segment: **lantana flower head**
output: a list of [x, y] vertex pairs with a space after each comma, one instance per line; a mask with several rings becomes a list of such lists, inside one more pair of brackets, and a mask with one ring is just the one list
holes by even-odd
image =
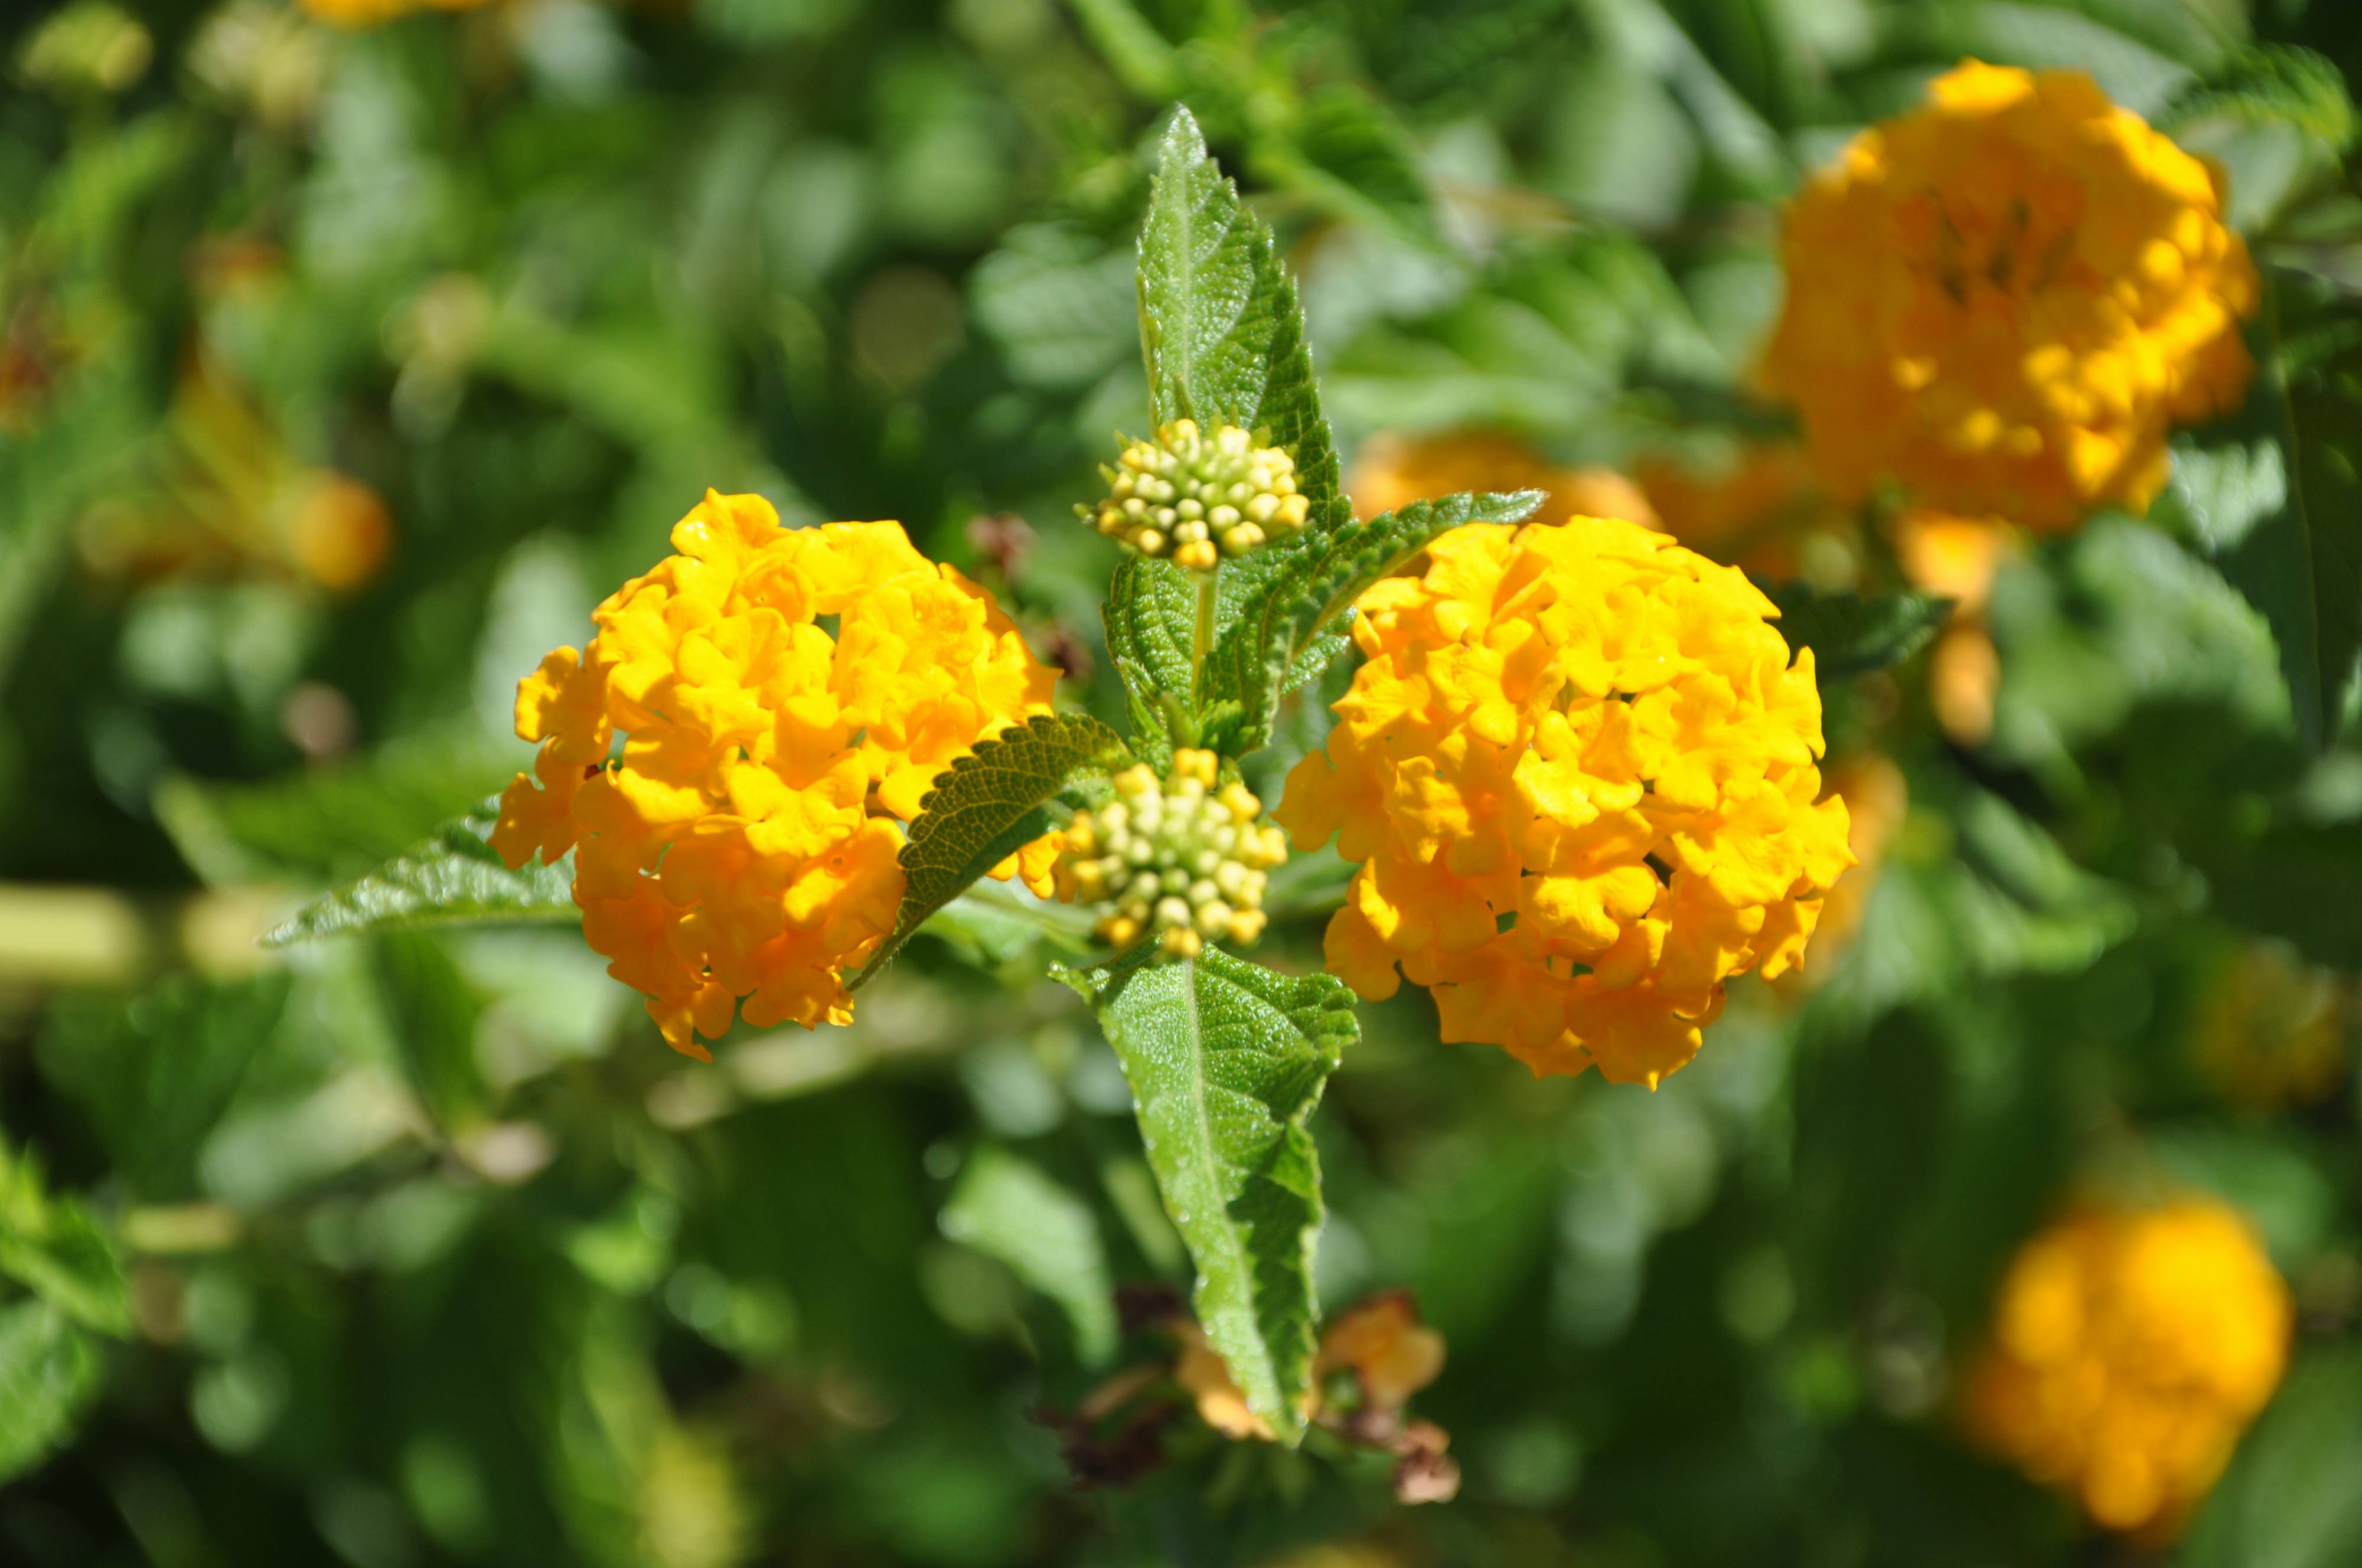
[[[610, 974], [646, 995], [648, 1010], [676, 1049], [701, 1055], [693, 1036], [719, 1037], [738, 1010], [751, 1023], [846, 1021], [852, 1007], [841, 979], [892, 930], [905, 882], [897, 855], [934, 778], [978, 740], [1049, 708], [1054, 680], [983, 588], [919, 555], [897, 523], [844, 523], [788, 530], [761, 496], [709, 494], [671, 533], [675, 553], [614, 593], [593, 613], [597, 634], [584, 649], [558, 648], [518, 687], [517, 734], [541, 745], [532, 776], [520, 774], [503, 795], [492, 845], [513, 867], [577, 850], [574, 892], [590, 946], [611, 958]], [[998, 868], [1047, 892], [1055, 846], [1044, 841]]]
[[2291, 1322], [2290, 1293], [2241, 1214], [2213, 1198], [2194, 1197], [2147, 1209], [2090, 1207], [2070, 1214], [2029, 1242], [2013, 1263], [2001, 1288], [1989, 1345], [1970, 1375], [1965, 1412], [1973, 1435], [2036, 1479], [2067, 1488], [2103, 1526], [2151, 1538], [2168, 1537], [2219, 1476], [2243, 1430], [2268, 1400], [2284, 1370]]
[[1365, 656], [1326, 746], [1292, 771], [1277, 817], [1303, 850], [1336, 836], [1341, 856], [1362, 864], [1325, 939], [1329, 966], [1365, 998], [1386, 997], [1405, 976], [1434, 992], [1445, 1039], [1502, 1044], [1540, 1073], [1575, 1073], [1595, 1065], [1611, 1081], [1655, 1083], [1693, 1056], [1730, 977], [1753, 968], [1776, 977], [1799, 959], [1830, 886], [1851, 862], [1844, 802], [1821, 797], [1821, 712], [1809, 649], [1794, 657], [1769, 619], [1778, 612], [1745, 578], [1628, 522], [1576, 517], [1561, 525], [1467, 525], [1435, 542], [1423, 575], [1385, 580], [1362, 597], [1353, 632]]
[[1269, 870], [1286, 860], [1286, 834], [1264, 819], [1261, 801], [1236, 780], [1218, 789], [1220, 758], [1212, 751], [1181, 748], [1163, 780], [1146, 764], [1137, 764], [1113, 778], [1115, 798], [1095, 811], [1082, 811], [1054, 837], [1061, 854], [1054, 872], [1061, 896], [1107, 907], [1094, 932], [1100, 940], [1121, 949], [1153, 931], [1167, 955], [1195, 957], [1208, 938], [1249, 945], [1260, 937], [1267, 921], [1262, 908]]
[[2168, 428], [2237, 405], [2253, 368], [2237, 325], [2257, 307], [2260, 284], [2242, 239], [2224, 224], [2224, 193], [2213, 171], [2108, 97], [2082, 72], [1993, 67], [1970, 61], [1934, 81], [1924, 105], [1863, 131], [1800, 194], [1785, 224], [1786, 306], [1763, 365], [1767, 390], [1796, 403], [1816, 464], [1842, 497], [1897, 480], [1926, 504], [1967, 515], [1999, 513], [2038, 529], [2064, 530], [2101, 503], [2144, 509], [2166, 480]]
[[1225, 558], [1240, 557], [1272, 538], [1302, 529], [1308, 516], [1308, 498], [1297, 489], [1294, 460], [1285, 449], [1258, 446], [1253, 434], [1237, 425], [1204, 430], [1187, 418], [1170, 422], [1151, 439], [1130, 441], [1114, 467], [1102, 469], [1110, 491], [1096, 509], [1078, 508], [1093, 527], [1148, 557], [1166, 556], [1192, 571], [1212, 571]]

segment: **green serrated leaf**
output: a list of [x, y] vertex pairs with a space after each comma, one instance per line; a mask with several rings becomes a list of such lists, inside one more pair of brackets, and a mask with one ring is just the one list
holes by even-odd
[[[1278, 698], [1324, 667], [1342, 647], [1320, 641], [1363, 591], [1406, 564], [1440, 536], [1470, 523], [1513, 524], [1530, 514], [1544, 498], [1539, 491], [1458, 496], [1416, 502], [1365, 523], [1350, 523], [1324, 536], [1308, 536], [1286, 549], [1248, 558], [1242, 573], [1242, 595], [1226, 613], [1202, 690], [1211, 697], [1234, 701], [1242, 712], [1230, 750], [1252, 751], [1266, 741]], [[1308, 654], [1315, 657], [1310, 671], [1298, 673]]]
[[29, 1155], [13, 1155], [0, 1146], [0, 1275], [14, 1279], [82, 1325], [119, 1335], [129, 1331], [130, 1317], [123, 1268], [111, 1239], [80, 1203], [47, 1192], [38, 1165]]
[[273, 947], [305, 940], [387, 929], [454, 924], [572, 922], [580, 917], [572, 897], [572, 854], [552, 867], [536, 862], [511, 871], [488, 842], [498, 817], [497, 800], [488, 800], [403, 854], [348, 886], [315, 900], [261, 939]]
[[1142, 738], [1164, 730], [1163, 700], [1168, 696], [1182, 702], [1194, 723], [1196, 674], [1191, 656], [1197, 602], [1197, 583], [1188, 572], [1167, 560], [1127, 554], [1112, 576], [1103, 614], [1109, 652], [1124, 679], [1137, 734]]
[[924, 798], [900, 857], [907, 881], [894, 932], [847, 985], [856, 990], [875, 976], [925, 920], [1018, 849], [1063, 823], [1058, 796], [1131, 763], [1133, 756], [1115, 732], [1086, 714], [1043, 715], [982, 741], [951, 764]]
[[1864, 596], [1847, 591], [1823, 591], [1803, 582], [1758, 582], [1757, 586], [1780, 607], [1779, 629], [1793, 651], [1814, 650], [1816, 678], [1826, 681], [1885, 668], [1910, 657], [1930, 641], [1952, 611], [1953, 601], [1940, 596], [1909, 591]]
[[1102, 1364], [1114, 1353], [1118, 1334], [1111, 1280], [1097, 1220], [1088, 1204], [1032, 1165], [999, 1146], [985, 1144], [972, 1151], [939, 1220], [945, 1236], [1004, 1263], [1024, 1284], [1057, 1303], [1071, 1324], [1078, 1354], [1087, 1364]]
[[1301, 1438], [1318, 1316], [1311, 1257], [1322, 1210], [1318, 1159], [1307, 1122], [1346, 1044], [1358, 1035], [1352, 993], [1332, 976], [1287, 977], [1211, 947], [1193, 961], [1160, 962], [1146, 944], [1099, 970], [1054, 972], [1093, 1004], [1133, 1090], [1145, 1149], [1163, 1198], [1197, 1264], [1196, 1314], [1254, 1412], [1291, 1446]]
[[1270, 229], [1242, 206], [1234, 186], [1208, 155], [1195, 118], [1178, 108], [1165, 134], [1140, 246], [1139, 301], [1153, 419], [1159, 425], [1186, 416], [1209, 427], [1229, 425], [1257, 431], [1295, 458], [1298, 488], [1310, 500], [1308, 528], [1319, 532], [1340, 525], [1351, 515], [1341, 491], [1340, 465], [1319, 402], [1297, 292], [1282, 267]]
[[0, 1309], [0, 1484], [26, 1473], [69, 1440], [98, 1392], [105, 1365], [97, 1344], [61, 1311], [49, 1302], [30, 1298]]

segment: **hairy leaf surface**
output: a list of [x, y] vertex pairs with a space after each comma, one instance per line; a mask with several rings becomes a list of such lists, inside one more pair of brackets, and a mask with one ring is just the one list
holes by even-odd
[[1194, 117], [1180, 108], [1165, 133], [1140, 248], [1140, 304], [1153, 418], [1159, 424], [1187, 416], [1208, 427], [1232, 425], [1257, 431], [1295, 457], [1298, 487], [1310, 500], [1310, 530], [1340, 526], [1348, 517], [1333, 442], [1319, 403], [1297, 288], [1282, 268], [1270, 228], [1242, 206], [1235, 187], [1209, 156]]
[[923, 799], [900, 857], [908, 880], [893, 933], [848, 985], [856, 989], [879, 970], [926, 919], [1023, 845], [1061, 824], [1067, 811], [1056, 797], [1129, 764], [1132, 756], [1114, 731], [1087, 714], [1043, 715], [982, 741], [951, 765]]
[[1317, 1315], [1311, 1257], [1322, 1210], [1318, 1159], [1307, 1122], [1344, 1046], [1358, 1034], [1351, 991], [1330, 975], [1283, 976], [1212, 947], [1192, 961], [1159, 962], [1146, 944], [1099, 971], [1060, 971], [1060, 977], [1092, 1001], [1133, 1089], [1146, 1152], [1164, 1199], [1197, 1264], [1196, 1315], [1255, 1413], [1286, 1443], [1301, 1437], [1303, 1398], [1310, 1385]]
[[[1414, 503], [1365, 523], [1349, 523], [1329, 534], [1307, 536], [1297, 547], [1247, 560], [1241, 591], [1211, 657], [1208, 691], [1237, 701], [1242, 711], [1238, 750], [1253, 750], [1268, 738], [1275, 702], [1295, 685], [1317, 673], [1342, 646], [1320, 646], [1323, 635], [1349, 611], [1354, 599], [1446, 532], [1472, 523], [1513, 524], [1530, 514], [1544, 498], [1539, 491], [1457, 496]], [[1314, 668], [1299, 676], [1297, 666], [1309, 658]]]
[[580, 917], [572, 897], [572, 856], [564, 856], [555, 867], [536, 863], [511, 871], [488, 842], [498, 817], [497, 800], [488, 800], [463, 817], [447, 823], [429, 838], [346, 887], [316, 900], [262, 938], [266, 946], [382, 929], [443, 924], [572, 922]]

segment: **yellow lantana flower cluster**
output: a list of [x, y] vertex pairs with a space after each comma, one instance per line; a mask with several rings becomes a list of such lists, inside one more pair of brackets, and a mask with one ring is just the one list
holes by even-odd
[[1461, 492], [1540, 490], [1546, 497], [1529, 521], [1556, 524], [1574, 515], [1615, 516], [1654, 526], [1658, 520], [1647, 494], [1631, 480], [1612, 469], [1599, 466], [1566, 467], [1550, 461], [1527, 440], [1496, 431], [1470, 430], [1413, 437], [1396, 433], [1374, 436], [1361, 445], [1348, 483], [1356, 517], [1366, 521], [1416, 502], [1440, 499]]
[[1180, 419], [1163, 426], [1154, 439], [1129, 443], [1115, 468], [1102, 469], [1110, 493], [1096, 509], [1077, 508], [1095, 528], [1146, 556], [1170, 555], [1177, 566], [1209, 572], [1224, 558], [1242, 555], [1272, 537], [1300, 530], [1308, 516], [1308, 498], [1297, 491], [1293, 459], [1284, 449], [1256, 447], [1251, 433], [1235, 425], [1204, 433], [1193, 420]]
[[1965, 1411], [1972, 1433], [2036, 1479], [2071, 1490], [2096, 1521], [2114, 1529], [2168, 1536], [2219, 1476], [2243, 1430], [2268, 1400], [2284, 1369], [2291, 1322], [2290, 1293], [2240, 1214], [2213, 1198], [2186, 1198], [2149, 1209], [2092, 1208], [2071, 1214], [2025, 1245], [2003, 1283], [1989, 1346], [1970, 1375]]
[[[611, 959], [610, 974], [646, 995], [648, 1010], [676, 1050], [703, 1055], [693, 1036], [719, 1037], [739, 1007], [749, 1023], [846, 1021], [852, 1010], [841, 978], [891, 931], [904, 886], [899, 847], [934, 778], [978, 740], [1049, 708], [1054, 680], [983, 588], [919, 555], [896, 523], [840, 523], [790, 531], [761, 496], [709, 494], [670, 534], [676, 553], [611, 596], [592, 615], [599, 631], [581, 653], [560, 647], [518, 687], [517, 734], [540, 745], [533, 777], [520, 774], [504, 793], [491, 843], [512, 867], [577, 849], [575, 892], [590, 945]], [[1044, 840], [998, 868], [1047, 892], [1054, 847]]]
[[1114, 777], [1116, 799], [1096, 811], [1079, 812], [1060, 836], [1062, 854], [1055, 874], [1063, 896], [1110, 906], [1094, 930], [1098, 939], [1120, 949], [1150, 932], [1160, 932], [1162, 949], [1170, 955], [1194, 957], [1207, 938], [1249, 944], [1260, 937], [1267, 920], [1262, 910], [1268, 871], [1286, 858], [1286, 837], [1277, 827], [1261, 822], [1262, 801], [1237, 781], [1217, 790], [1219, 758], [1214, 752], [1184, 748], [1175, 751], [1170, 774], [1162, 781], [1146, 764], [1135, 765]]
[[1754, 967], [1777, 976], [1801, 955], [1827, 890], [1851, 861], [1843, 801], [1820, 799], [1821, 713], [1809, 649], [1794, 658], [1769, 619], [1777, 610], [1744, 578], [1631, 523], [1577, 517], [1562, 525], [1469, 525], [1435, 542], [1424, 575], [1384, 580], [1362, 597], [1353, 633], [1365, 655], [1325, 750], [1308, 755], [1290, 775], [1278, 817], [1302, 849], [1339, 835], [1339, 853], [1363, 864], [1326, 935], [1329, 966], [1367, 999], [1392, 995], [1400, 972], [1434, 991], [1445, 1040], [1501, 1043], [1540, 1073], [1575, 1073], [1595, 1065], [1610, 1081], [1655, 1083], [1692, 1057], [1731, 977]]
[[2067, 529], [2099, 503], [2143, 509], [2165, 482], [2168, 427], [2236, 405], [2253, 369], [2237, 325], [2257, 306], [2259, 282], [2242, 239], [2223, 223], [2223, 193], [2208, 169], [2074, 71], [2033, 72], [1968, 62], [1937, 79], [1923, 107], [1865, 130], [1796, 199], [1783, 236], [1789, 296], [1763, 368], [1768, 390], [1796, 403], [1821, 477], [1848, 500], [1887, 480], [1899, 480], [1926, 504], [1963, 514], [2000, 513], [2038, 529]]

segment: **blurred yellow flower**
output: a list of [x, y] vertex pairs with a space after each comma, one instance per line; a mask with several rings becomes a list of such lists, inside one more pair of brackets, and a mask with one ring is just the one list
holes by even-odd
[[491, 4], [494, 0], [298, 0], [303, 9], [312, 16], [336, 26], [349, 28], [363, 28], [378, 26], [411, 14], [432, 10], [455, 12], [476, 9]]
[[1323, 1331], [1317, 1358], [1316, 1380], [1331, 1373], [1350, 1373], [1359, 1386], [1363, 1409], [1396, 1413], [1440, 1375], [1448, 1352], [1442, 1334], [1424, 1324], [1411, 1292], [1396, 1289], [1372, 1295], [1339, 1314]]
[[342, 591], [359, 588], [376, 575], [391, 550], [393, 536], [392, 517], [384, 502], [371, 488], [333, 469], [306, 470], [292, 483], [287, 505], [288, 550], [305, 576], [326, 589]]
[[1684, 546], [1712, 559], [1777, 579], [1804, 579], [1825, 590], [1855, 586], [1862, 555], [1860, 525], [1850, 510], [1835, 504], [1801, 447], [1787, 443], [1747, 443], [1719, 464], [1681, 462], [1657, 456], [1640, 464], [1636, 474], [1663, 529]]
[[1798, 404], [1814, 461], [1842, 498], [1893, 479], [1927, 504], [1962, 513], [2000, 513], [2038, 529], [2065, 530], [2100, 503], [2143, 509], [2165, 481], [2168, 427], [2236, 405], [2253, 369], [2237, 326], [2257, 305], [2258, 280], [2241, 238], [2223, 224], [2223, 193], [2212, 171], [2075, 72], [1997, 68], [1970, 61], [1934, 81], [1925, 105], [1865, 130], [1805, 189], [1789, 214], [1783, 238], [1789, 296], [1763, 367], [1766, 389]]
[[1435, 993], [1445, 1039], [1502, 1044], [1539, 1073], [1576, 1073], [1595, 1065], [1612, 1081], [1656, 1083], [1692, 1056], [1731, 976], [1755, 967], [1776, 977], [1801, 955], [1828, 889], [1851, 863], [1843, 801], [1820, 799], [1821, 709], [1809, 650], [1794, 658], [1769, 620], [1777, 611], [1746, 579], [1632, 523], [1577, 517], [1562, 525], [1470, 525], [1435, 542], [1424, 575], [1385, 580], [1361, 598], [1354, 633], [1367, 658], [1343, 700], [1329, 744], [1292, 771], [1277, 817], [1301, 849], [1339, 835], [1339, 853], [1363, 864], [1327, 933], [1328, 965], [1365, 998], [1392, 995], [1400, 972]]
[[1929, 701], [1939, 726], [1956, 744], [1980, 745], [1991, 735], [2001, 674], [1999, 653], [1990, 635], [1987, 608], [1999, 566], [2015, 549], [2019, 537], [2008, 523], [1993, 517], [1961, 517], [1919, 509], [1895, 516], [1890, 532], [1899, 566], [1915, 587], [1955, 600], [1955, 606], [1928, 656]]
[[2146, 1209], [2092, 1208], [2072, 1213], [2030, 1242], [2014, 1262], [2001, 1287], [1990, 1339], [1967, 1384], [1965, 1413], [1972, 1434], [2036, 1480], [2067, 1488], [2103, 1526], [2158, 1540], [2170, 1535], [2220, 1474], [2245, 1428], [2268, 1402], [2284, 1370], [2292, 1316], [2289, 1292], [2252, 1231], [2237, 1212], [2211, 1198], [2190, 1198]]
[[1530, 521], [1556, 524], [1576, 515], [1615, 517], [1653, 526], [1657, 518], [1640, 487], [1613, 469], [1600, 467], [1565, 468], [1551, 463], [1523, 439], [1498, 433], [1463, 432], [1419, 437], [1388, 434], [1372, 437], [1362, 445], [1347, 485], [1357, 517], [1366, 520], [1410, 503], [1466, 491], [1544, 491], [1548, 497]]
[[2198, 1066], [2218, 1095], [2231, 1103], [2266, 1110], [2316, 1103], [2334, 1091], [2347, 1073], [2352, 1053], [2347, 1030], [2349, 988], [2335, 974], [2308, 965], [2282, 943], [2259, 940], [2245, 944], [2219, 973], [2201, 1000], [2196, 1020], [2195, 1054]]
[[[590, 944], [611, 959], [610, 974], [646, 994], [648, 1010], [675, 1049], [702, 1056], [693, 1036], [719, 1037], [739, 1006], [749, 1023], [844, 1021], [852, 1011], [841, 977], [891, 930], [905, 881], [897, 859], [903, 834], [936, 775], [979, 739], [1049, 708], [1054, 681], [986, 591], [916, 553], [897, 523], [842, 523], [789, 531], [761, 496], [709, 494], [671, 533], [675, 554], [615, 592], [593, 614], [599, 632], [582, 652], [560, 647], [518, 686], [517, 734], [540, 745], [533, 776], [520, 774], [504, 793], [493, 845], [512, 867], [577, 848], [575, 891]], [[1046, 892], [1055, 846], [1043, 840], [999, 867]]]

